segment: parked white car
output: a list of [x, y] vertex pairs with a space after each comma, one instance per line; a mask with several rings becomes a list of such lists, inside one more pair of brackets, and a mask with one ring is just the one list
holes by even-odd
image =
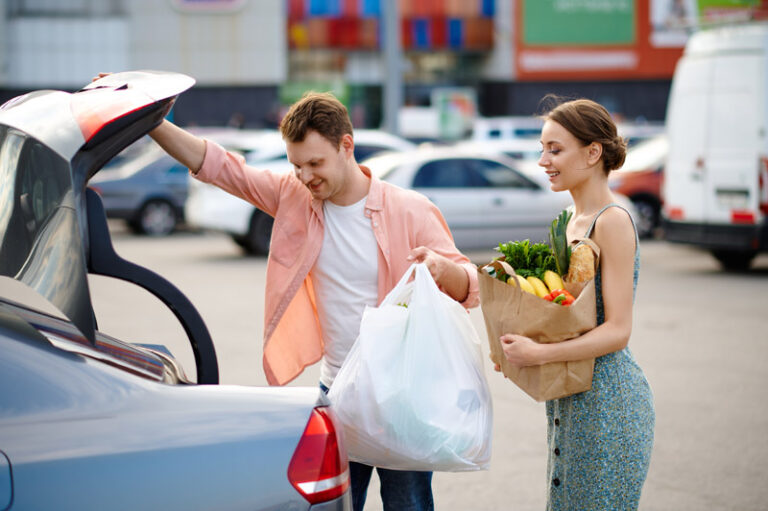
[[[257, 254], [266, 254], [269, 249], [273, 218], [249, 203], [214, 186], [192, 179], [185, 208], [186, 223], [192, 228], [225, 232], [248, 253]], [[275, 130], [263, 133], [260, 142], [264, 145], [250, 150], [246, 155], [246, 160], [249, 165], [278, 172], [292, 172], [292, 166], [287, 160], [284, 142], [279, 132]], [[358, 162], [374, 154], [384, 151], [395, 151], [412, 150], [417, 146], [413, 143], [384, 131], [361, 129], [354, 131], [355, 155]]]

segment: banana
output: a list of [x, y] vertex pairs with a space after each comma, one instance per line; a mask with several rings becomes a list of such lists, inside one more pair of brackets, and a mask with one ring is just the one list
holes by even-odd
[[547, 296], [550, 292], [542, 280], [534, 276], [528, 276], [526, 279], [532, 286], [537, 296], [542, 297]]
[[551, 270], [546, 270], [543, 275], [543, 279], [550, 291], [550, 292], [559, 289], [564, 289], [565, 287], [561, 278], [557, 273]]
[[515, 276], [511, 276], [507, 283], [514, 286], [518, 285], [525, 292], [527, 292], [536, 296], [536, 292], [531, 284], [524, 278], [518, 275], [513, 275]]

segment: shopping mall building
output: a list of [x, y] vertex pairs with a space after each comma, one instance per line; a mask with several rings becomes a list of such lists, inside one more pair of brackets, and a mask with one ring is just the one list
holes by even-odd
[[[181, 125], [241, 124], [250, 127], [274, 126], [286, 106], [308, 89], [333, 91], [346, 102], [357, 127], [375, 127], [381, 125], [383, 89], [386, 70], [382, 49], [385, 0], [5, 0], [0, 11], [0, 102], [30, 89], [51, 88], [77, 90], [97, 72], [133, 69], [158, 69], [182, 72], [194, 77], [198, 84], [180, 99], [173, 114]], [[627, 119], [663, 120], [673, 69], [688, 36], [706, 16], [749, 16], [758, 1], [636, 0], [400, 0], [397, 4], [402, 62], [403, 104], [425, 107], [452, 90], [482, 117], [535, 114], [544, 93], [592, 97]]]

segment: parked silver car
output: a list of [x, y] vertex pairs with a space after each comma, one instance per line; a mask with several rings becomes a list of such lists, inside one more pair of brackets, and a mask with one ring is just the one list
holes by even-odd
[[569, 194], [552, 192], [544, 181], [545, 175], [542, 170], [539, 180], [515, 169], [515, 162], [501, 156], [496, 157], [450, 147], [426, 147], [406, 152], [381, 154], [362, 162], [380, 178], [404, 188], [413, 189], [427, 196], [441, 211], [460, 249], [491, 249], [506, 241], [528, 239], [535, 242], [546, 241], [551, 221], [572, 202]]
[[[110, 75], [77, 92], [39, 91], [16, 98], [0, 107], [0, 413], [0, 509], [17, 511], [51, 509], [96, 510], [350, 510], [349, 469], [339, 428], [326, 397], [318, 388], [262, 388], [219, 385], [215, 346], [197, 310], [174, 285], [151, 271], [122, 259], [114, 252], [100, 196], [87, 187], [90, 178], [115, 154], [159, 124], [179, 94], [194, 83], [188, 76], [157, 72], [133, 72]], [[152, 293], [172, 310], [188, 335], [195, 359], [196, 384], [161, 345], [150, 347], [120, 341], [99, 330], [89, 291], [88, 274], [104, 275], [131, 282]]]
[[155, 236], [169, 235], [183, 221], [184, 207], [188, 193], [189, 172], [187, 168], [168, 155], [155, 142], [150, 142], [142, 153], [121, 163], [102, 170], [88, 183], [101, 196], [108, 218], [124, 219], [133, 232]]

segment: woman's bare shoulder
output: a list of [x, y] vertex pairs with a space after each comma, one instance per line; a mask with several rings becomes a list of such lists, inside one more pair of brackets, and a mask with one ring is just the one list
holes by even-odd
[[595, 224], [594, 234], [595, 240], [599, 245], [601, 241], [613, 244], [617, 243], [622, 244], [626, 244], [630, 247], [634, 247], [635, 239], [635, 234], [632, 221], [630, 215], [625, 209], [618, 207], [609, 207], [598, 218]]

